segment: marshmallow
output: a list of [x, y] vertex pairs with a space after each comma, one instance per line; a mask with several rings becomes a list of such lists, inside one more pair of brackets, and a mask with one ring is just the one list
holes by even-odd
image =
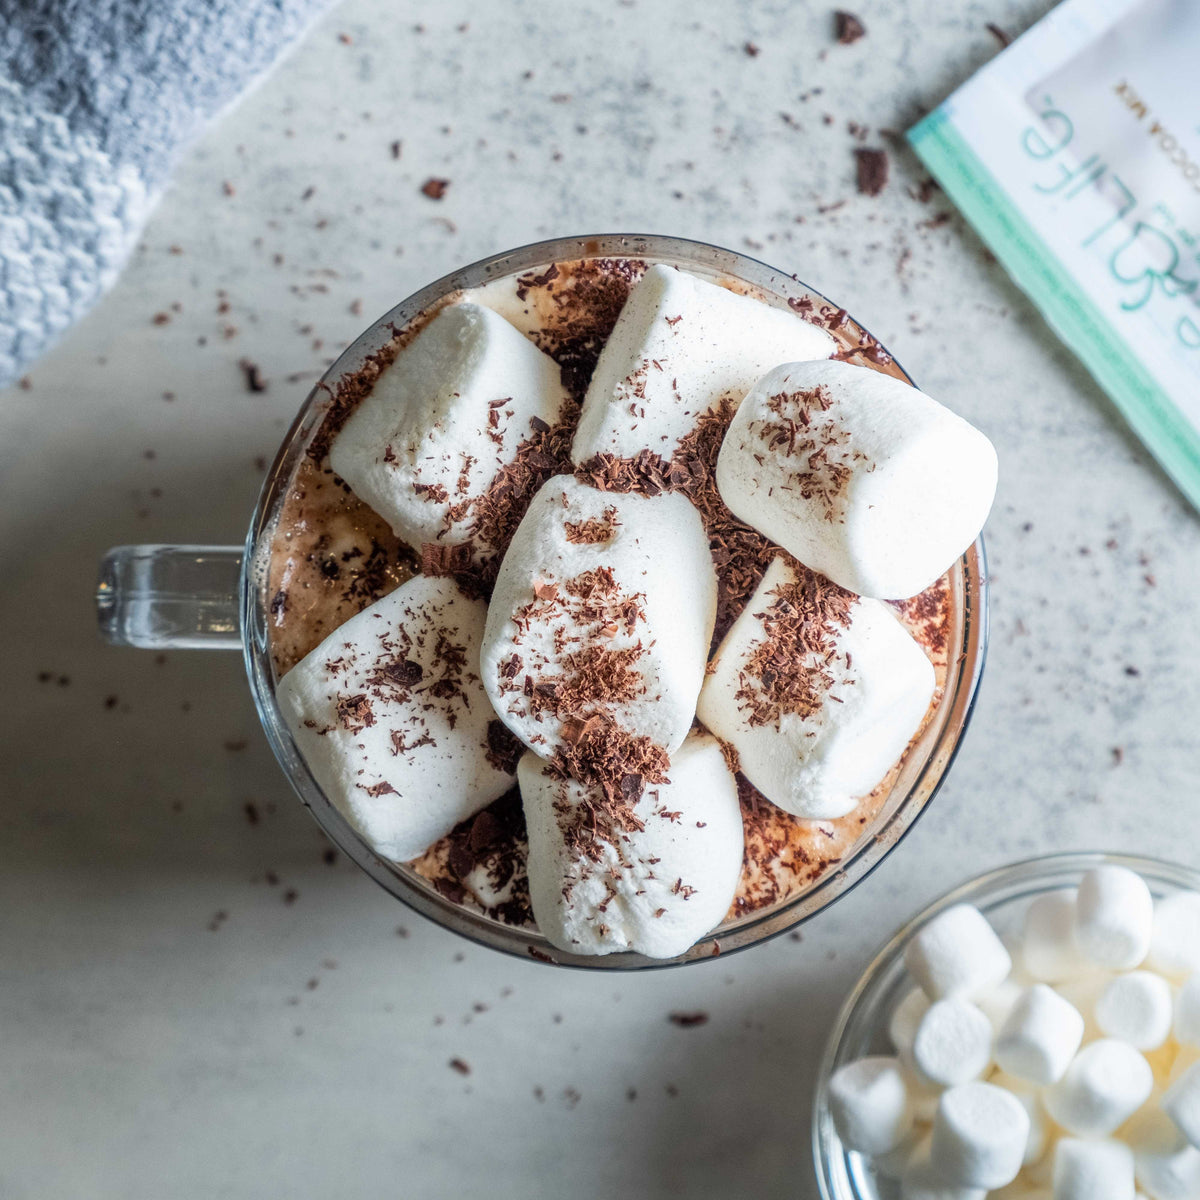
[[1001, 1083], [1003, 1072], [987, 1080], [995, 1086], [1004, 1086], [1024, 1107], [1029, 1117], [1030, 1125], [1023, 1158], [1023, 1166], [1027, 1167], [1038, 1162], [1046, 1152], [1049, 1140], [1048, 1124], [1038, 1094], [1020, 1086], [1022, 1081], [1014, 1079]]
[[1174, 1081], [1163, 1096], [1162, 1107], [1191, 1145], [1200, 1148], [1200, 1064], [1194, 1064]]
[[996, 1189], [1010, 1183], [1020, 1171], [1028, 1141], [1030, 1122], [1026, 1109], [1013, 1095], [988, 1083], [970, 1082], [950, 1089], [943, 1094], [934, 1120], [931, 1148], [931, 1162], [936, 1173], [948, 1182], [962, 1186]]
[[1014, 1006], [998, 1035], [995, 1048], [996, 1061], [1006, 1072], [1039, 1085], [1051, 1084], [1062, 1078], [1080, 1046], [1084, 1032], [1084, 1020], [1076, 1009], [1046, 984], [1036, 984], [1024, 992]]
[[999, 985], [1007, 976], [1011, 967], [1011, 958], [998, 937], [978, 909], [966, 904], [958, 904], [941, 912], [913, 935], [904, 951], [905, 965], [930, 999], [958, 996], [969, 998], [982, 994]]
[[577, 953], [600, 955], [629, 949], [657, 959], [681, 955], [726, 916], [741, 876], [743, 832], [736, 782], [714, 737], [692, 734], [674, 755], [666, 771], [670, 782], [646, 784], [639, 798], [630, 802], [618, 788], [614, 799], [598, 785], [587, 786], [567, 777], [531, 752], [520, 759], [518, 774], [528, 829], [528, 873], [531, 904], [540, 931], [557, 947]]
[[840, 362], [809, 362], [780, 365], [756, 383], [743, 402], [723, 441], [717, 465], [717, 490], [732, 512], [794, 555], [799, 561], [851, 591], [864, 596], [895, 599], [916, 595], [938, 579], [971, 544], [987, 518], [997, 483], [997, 458], [990, 441], [978, 430], [913, 387], [873, 369]]
[[1173, 1032], [1177, 1041], [1187, 1046], [1200, 1047], [1200, 972], [1189, 977], [1175, 997], [1174, 1006]]
[[837, 348], [834, 339], [825, 331], [790, 312], [702, 280], [668, 265], [651, 265], [632, 290], [601, 353], [588, 388], [573, 445], [573, 460], [578, 464], [601, 452], [629, 459], [646, 449], [668, 461], [699, 419], [727, 397], [736, 405], [762, 374], [779, 362], [829, 357]]
[[1095, 1014], [1097, 1025], [1104, 1034], [1118, 1038], [1143, 1051], [1155, 1050], [1165, 1042], [1171, 1031], [1172, 1017], [1172, 999], [1170, 987], [1161, 977], [1146, 971], [1135, 971], [1115, 977], [1096, 1001]]
[[1195, 1200], [1200, 1194], [1200, 1151], [1188, 1143], [1168, 1116], [1160, 1110], [1152, 1109], [1138, 1115], [1128, 1131], [1128, 1140], [1134, 1153], [1136, 1185], [1152, 1200]]
[[356, 830], [386, 859], [408, 861], [512, 787], [513, 773], [494, 749], [494, 726], [502, 733], [475, 671], [486, 611], [482, 600], [466, 597], [452, 579], [417, 576], [344, 623], [285, 675], [275, 690], [281, 713], [315, 781]]
[[1141, 964], [1150, 948], [1154, 919], [1154, 902], [1148, 887], [1141, 877], [1129, 869], [1113, 865], [1104, 865], [1087, 871], [1080, 883], [1076, 905], [1075, 936], [1080, 951], [1091, 963], [1113, 970], [1128, 970]]
[[1100, 1036], [1102, 1032], [1096, 1023], [1094, 1013], [1096, 1003], [1114, 977], [1113, 973], [1085, 967], [1084, 973], [1074, 978], [1062, 981], [1055, 985], [1054, 990], [1076, 1008], [1085, 1019], [1085, 1039], [1090, 1040]]
[[916, 1033], [911, 1052], [913, 1063], [924, 1078], [935, 1084], [945, 1087], [968, 1082], [982, 1075], [991, 1062], [993, 1029], [991, 1023], [981, 1010], [968, 1001], [953, 997], [934, 1002], [925, 1014]]
[[1133, 1114], [1149, 1097], [1153, 1089], [1153, 1073], [1146, 1059], [1129, 1045], [1115, 1039], [1101, 1039], [1085, 1046], [1076, 1056], [1061, 1079], [1044, 1093], [1044, 1101], [1048, 1114], [1068, 1132], [1080, 1136], [1107, 1136]]
[[913, 1120], [907, 1089], [898, 1059], [876, 1056], [864, 1058], [841, 1067], [831, 1078], [828, 1087], [828, 1101], [837, 1133], [847, 1148], [869, 1156], [882, 1155], [897, 1147], [909, 1134]]
[[1148, 965], [1153, 969], [1176, 980], [1200, 971], [1200, 892], [1180, 892], [1159, 900], [1155, 908], [1152, 938]]
[[744, 775], [775, 805], [803, 819], [836, 818], [846, 814], [886, 776], [922, 723], [935, 687], [934, 669], [922, 650], [885, 604], [851, 597], [782, 556], [774, 559], [753, 596], [718, 647], [700, 697], [698, 715], [706, 727], [736, 748]]
[[502, 469], [517, 460], [521, 444], [536, 430], [559, 422], [567, 397], [557, 364], [499, 315], [480, 305], [464, 302], [442, 309], [380, 374], [369, 394], [360, 402], [331, 443], [330, 465], [354, 493], [387, 521], [401, 540], [418, 547], [424, 542], [452, 546], [474, 540], [481, 549], [494, 549], [485, 529], [476, 527], [479, 503]]
[[1074, 1138], [1063, 1138], [1057, 1143], [1054, 1164], [1054, 1200], [1135, 1200], [1134, 1159], [1132, 1151], [1124, 1143], [1108, 1140], [1082, 1140]]
[[496, 712], [516, 736], [543, 757], [552, 757], [579, 724], [595, 716], [635, 737], [646, 737], [671, 754], [681, 745], [691, 725], [703, 678], [715, 618], [716, 581], [707, 539], [697, 511], [682, 494], [665, 494], [652, 498], [630, 493], [603, 493], [567, 475], [550, 479], [533, 498], [502, 562], [488, 611], [481, 656], [481, 675]]
[[[995, 987], [974, 998], [974, 1004], [987, 1016], [996, 1034], [1001, 1029], [1016, 1003], [1024, 993], [1028, 985], [1024, 986], [1016, 982], [1011, 976]], [[1006, 950], [1010, 949], [1005, 942]]]
[[988, 1193], [986, 1189], [950, 1184], [941, 1179], [931, 1160], [931, 1139], [927, 1136], [918, 1144], [901, 1175], [901, 1200], [986, 1200]]
[[1071, 979], [1087, 968], [1075, 940], [1075, 913], [1077, 889], [1064, 889], [1039, 896], [1028, 906], [1024, 922], [1021, 957], [1026, 970], [1037, 982], [1056, 983]]
[[905, 996], [893, 1011], [888, 1021], [888, 1035], [894, 1049], [898, 1052], [905, 1052], [911, 1050], [919, 1026], [930, 1006], [930, 1000], [920, 988], [912, 988]]

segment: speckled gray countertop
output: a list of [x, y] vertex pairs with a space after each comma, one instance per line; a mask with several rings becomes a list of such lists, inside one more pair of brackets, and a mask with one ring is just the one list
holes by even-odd
[[[1120, 847], [1196, 860], [1200, 843], [1195, 716], [1200, 706], [1200, 528], [1192, 514], [1095, 387], [938, 193], [919, 199], [923, 170], [894, 137], [999, 49], [987, 23], [1016, 34], [1049, 7], [1045, 0], [873, 0], [858, 8], [870, 32], [854, 46], [835, 45], [824, 4], [590, 0], [576, 5], [346, 0], [275, 74], [187, 157], [118, 289], [0, 404], [0, 494], [6, 639], [0, 760], [0, 1195], [20, 1198], [303, 1197], [813, 1197], [808, 1106], [818, 1056], [835, 1011], [876, 943], [943, 888], [1004, 860], [1061, 847]], [[400, 908], [327, 845], [288, 789], [260, 735], [237, 655], [141, 654], [99, 645], [91, 605], [97, 558], [120, 541], [240, 541], [268, 457], [323, 364], [370, 318], [433, 277], [484, 254], [548, 235], [616, 229], [673, 233], [747, 249], [834, 296], [888, 344], [925, 388], [985, 429], [1000, 449], [1003, 482], [987, 533], [992, 567], [992, 651], [974, 723], [947, 785], [916, 830], [872, 878], [802, 932], [726, 960], [633, 978], [553, 971], [470, 946]], [[892, 181], [875, 199], [854, 193], [852, 147], [886, 146]], [[683, 1029], [667, 1021], [672, 1010], [706, 1011], [708, 1023]], [[269, 389], [249, 392], [240, 359], [258, 363]], [[441, 202], [418, 191], [431, 175], [451, 180]]]

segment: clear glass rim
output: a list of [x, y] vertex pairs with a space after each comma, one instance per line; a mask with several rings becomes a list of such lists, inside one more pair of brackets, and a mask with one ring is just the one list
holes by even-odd
[[845, 1044], [849, 1032], [876, 1000], [874, 993], [883, 978], [899, 960], [910, 937], [941, 912], [958, 903], [972, 903], [984, 909], [1035, 897], [1057, 887], [1067, 887], [1087, 870], [1105, 864], [1123, 866], [1140, 874], [1149, 883], [1200, 891], [1200, 872], [1183, 864], [1144, 855], [1093, 850], [1076, 850], [1029, 857], [993, 869], [953, 886], [900, 926], [875, 952], [840, 1009], [829, 1034], [813, 1094], [811, 1137], [815, 1172], [822, 1200], [861, 1200], [857, 1193], [842, 1191], [832, 1175], [835, 1157], [844, 1153], [832, 1125], [825, 1098], [829, 1080], [846, 1059]]
[[[630, 952], [601, 956], [574, 955], [554, 948], [537, 930], [504, 925], [454, 903], [373, 851], [322, 793], [299, 754], [276, 704], [266, 625], [266, 555], [273, 523], [289, 478], [319, 420], [320, 405], [338, 379], [356, 370], [415, 316], [449, 293], [480, 286], [495, 278], [575, 258], [641, 258], [673, 262], [705, 272], [728, 275], [778, 296], [807, 296], [840, 310], [840, 306], [795, 276], [741, 253], [697, 241], [661, 235], [605, 234], [548, 239], [496, 254], [455, 270], [415, 292], [378, 318], [342, 352], [312, 389], [283, 440], [265, 480], [247, 535], [241, 597], [244, 661], [259, 715], [273, 752], [302, 802], [339, 849], [398, 900], [439, 924], [475, 942], [528, 960], [586, 969], [619, 970], [659, 969], [714, 958], [764, 942], [796, 927], [862, 882], [901, 841], [936, 795], [954, 759], [970, 721], [986, 658], [988, 627], [986, 556], [982, 534], [952, 569], [961, 591], [962, 632], [951, 652], [945, 690], [933, 721], [940, 726], [909, 788], [885, 819], [865, 831], [844, 861], [790, 900], [712, 932], [680, 957], [661, 961]], [[850, 315], [844, 324], [857, 336], [867, 331]]]

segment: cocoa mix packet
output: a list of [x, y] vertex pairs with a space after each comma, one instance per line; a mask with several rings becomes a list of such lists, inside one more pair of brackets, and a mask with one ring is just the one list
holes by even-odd
[[916, 153], [1066, 344], [1077, 354], [1194, 507], [1200, 504], [1200, 0], [1064, 0], [907, 134]]

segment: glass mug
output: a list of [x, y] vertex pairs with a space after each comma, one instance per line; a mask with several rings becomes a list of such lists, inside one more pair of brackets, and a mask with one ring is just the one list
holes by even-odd
[[[729, 919], [678, 958], [660, 961], [632, 952], [590, 957], [557, 950], [535, 929], [513, 927], [447, 899], [411, 868], [382, 858], [367, 844], [319, 788], [298, 752], [275, 699], [275, 676], [269, 650], [268, 562], [275, 522], [291, 476], [319, 425], [339, 379], [354, 372], [420, 313], [449, 294], [517, 273], [540, 272], [555, 262], [584, 258], [633, 258], [674, 265], [704, 277], [738, 279], [777, 304], [807, 298], [819, 309], [832, 303], [792, 276], [736, 252], [693, 241], [660, 236], [604, 235], [545, 241], [486, 258], [431, 283], [382, 316], [341, 354], [309, 395], [286, 436], [267, 475], [243, 547], [146, 545], [114, 547], [102, 562], [96, 600], [101, 633], [111, 643], [150, 649], [241, 649], [259, 717], [274, 754], [297, 794], [332, 841], [390, 894], [446, 928], [492, 948], [545, 963], [604, 969], [641, 969], [697, 961], [764, 941], [815, 915], [864, 878], [892, 850], [931, 801], [950, 766], [969, 721], [987, 650], [986, 568], [982, 537], [972, 545], [948, 573], [950, 604], [949, 669], [944, 693], [924, 732], [910, 750], [875, 819], [868, 824], [846, 857], [802, 890], [761, 909]], [[867, 332], [846, 315], [838, 333], [871, 345]], [[912, 383], [892, 359], [888, 370]]]

